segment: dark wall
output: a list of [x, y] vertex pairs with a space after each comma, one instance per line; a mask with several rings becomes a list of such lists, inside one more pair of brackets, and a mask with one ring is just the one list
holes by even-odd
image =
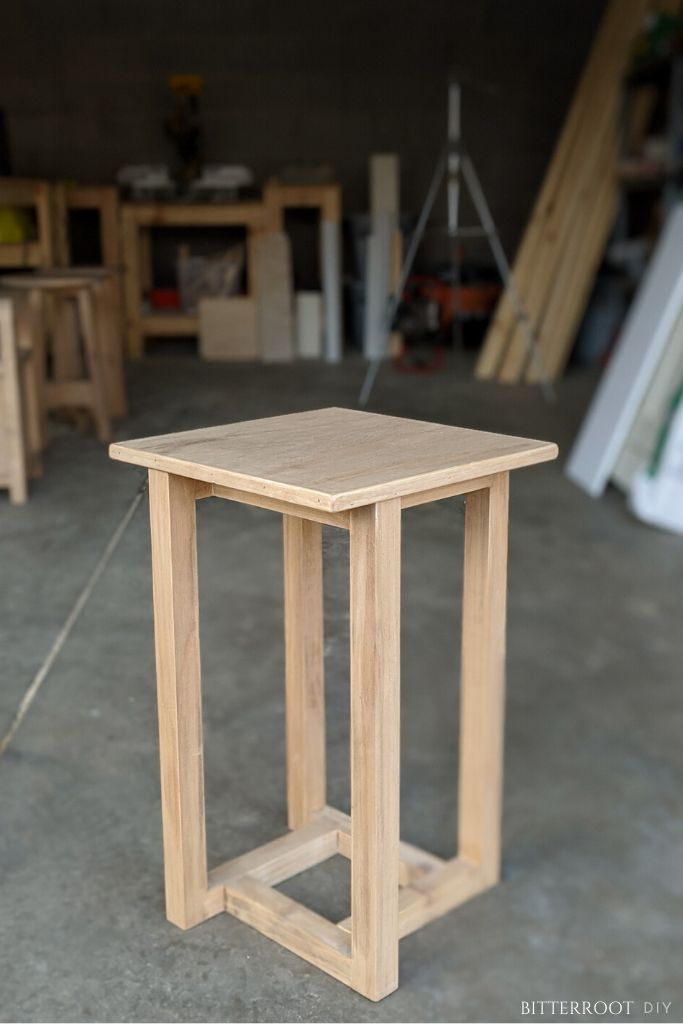
[[463, 129], [506, 243], [512, 249], [522, 229], [604, 5], [603, 0], [318, 0], [50, 0], [3, 4], [0, 103], [6, 110], [15, 174], [71, 177], [86, 182], [108, 182], [123, 162], [168, 161], [172, 157], [161, 128], [169, 109], [168, 74], [193, 71], [204, 76], [203, 114], [207, 160], [247, 163], [261, 180], [284, 163], [302, 159], [332, 161], [344, 186], [346, 211], [363, 211], [367, 203], [367, 157], [371, 151], [396, 150], [402, 157], [403, 207], [412, 211], [419, 206], [445, 131], [446, 87], [450, 68], [465, 84]]

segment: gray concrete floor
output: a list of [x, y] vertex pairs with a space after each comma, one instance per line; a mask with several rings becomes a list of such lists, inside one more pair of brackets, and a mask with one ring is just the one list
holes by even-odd
[[[668, 1019], [682, 1019], [683, 895], [681, 616], [682, 541], [633, 522], [616, 491], [594, 503], [565, 480], [558, 464], [515, 473], [512, 486], [504, 882], [401, 943], [401, 989], [378, 1005], [368, 1002], [225, 914], [185, 934], [165, 921], [163, 903], [147, 510], [142, 506], [0, 766], [0, 1019], [7, 1021], [504, 1021], [522, 1019], [522, 999], [636, 1000], [632, 1020], [644, 1000], [673, 1000]], [[208, 845], [212, 865], [249, 849], [285, 830], [280, 523], [273, 513], [208, 500], [199, 509]], [[2, 571], [0, 733], [4, 732], [28, 683], [142, 478], [139, 471], [110, 462], [94, 440], [61, 426], [47, 455], [45, 477], [32, 485], [30, 504], [16, 510], [0, 495], [0, 547]], [[457, 743], [457, 661], [463, 508], [456, 501], [410, 510], [404, 516], [402, 807], [404, 837], [446, 855], [454, 850]], [[130, 417], [117, 428], [121, 438], [322, 406], [353, 404], [362, 373], [361, 365], [210, 366], [176, 354], [153, 356], [130, 370]], [[469, 366], [457, 360], [434, 377], [405, 377], [386, 370], [374, 395], [377, 411], [557, 440], [566, 454], [592, 388], [591, 378], [570, 375], [552, 409], [534, 392], [472, 383]], [[345, 538], [325, 530], [330, 801], [347, 808], [348, 615]], [[323, 913], [342, 916], [348, 903], [348, 865], [333, 860], [283, 887]]]

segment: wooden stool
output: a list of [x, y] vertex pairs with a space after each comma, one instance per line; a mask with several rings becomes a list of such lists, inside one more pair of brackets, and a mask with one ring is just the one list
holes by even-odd
[[80, 365], [64, 355], [63, 348], [65, 333], [60, 327], [60, 320], [52, 318], [55, 325], [52, 341], [53, 371], [42, 387], [45, 409], [67, 408], [88, 409], [93, 418], [98, 439], [105, 442], [111, 438], [110, 416], [107, 409], [104, 362], [104, 349], [95, 314], [95, 286], [89, 274], [60, 269], [25, 274], [7, 275], [0, 279], [2, 287], [27, 293], [42, 326], [42, 338], [35, 341], [36, 352], [42, 345], [44, 356], [47, 316], [46, 299], [57, 299], [59, 303], [69, 298], [75, 302], [79, 327], [83, 342], [83, 375], [80, 371]]
[[9, 488], [10, 501], [14, 504], [24, 504], [28, 496], [27, 478], [41, 475], [41, 454], [43, 442], [37, 372], [33, 351], [27, 341], [32, 336], [25, 317], [28, 311], [25, 303], [17, 302], [9, 295], [0, 295], [0, 486]]
[[[106, 409], [111, 418], [124, 417], [127, 411], [123, 362], [124, 329], [121, 305], [119, 271], [113, 267], [54, 268], [49, 272], [55, 277], [71, 277], [75, 274], [87, 280], [91, 288], [94, 320], [102, 372]], [[59, 380], [82, 378], [86, 373], [79, 337], [79, 309], [68, 294], [57, 292], [53, 297], [51, 323], [53, 334], [54, 377]]]
[[[111, 457], [149, 469], [167, 917], [184, 929], [226, 910], [370, 999], [379, 1000], [398, 987], [398, 940], [499, 881], [503, 737], [508, 471], [557, 457], [555, 444], [341, 409], [327, 409], [115, 444]], [[288, 834], [206, 873], [195, 515], [195, 500], [212, 495], [281, 512], [284, 525]], [[465, 533], [458, 856], [448, 862], [399, 840], [399, 659], [401, 509], [467, 493]], [[322, 524], [350, 530], [351, 816], [326, 806], [323, 670]], [[278, 892], [274, 886], [338, 853], [351, 858], [351, 918], [334, 924]]]

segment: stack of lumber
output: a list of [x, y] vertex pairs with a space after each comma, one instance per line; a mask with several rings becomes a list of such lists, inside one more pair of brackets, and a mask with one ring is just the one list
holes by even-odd
[[[547, 378], [556, 380], [564, 369], [613, 225], [618, 202], [617, 164], [622, 81], [636, 40], [652, 0], [609, 0], [511, 271], [539, 346], [539, 354]], [[504, 291], [484, 343], [474, 374], [481, 379], [498, 378], [502, 383], [537, 382], [541, 373], [537, 361], [530, 363], [526, 334], [516, 315], [509, 289]]]

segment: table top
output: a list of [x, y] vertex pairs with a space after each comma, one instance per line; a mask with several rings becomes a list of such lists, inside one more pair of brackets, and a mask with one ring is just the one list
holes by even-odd
[[9, 288], [29, 291], [36, 290], [68, 290], [76, 288], [82, 288], [114, 276], [115, 272], [112, 268], [102, 267], [78, 267], [76, 268], [41, 268], [24, 273], [16, 273], [4, 274], [0, 275], [0, 285]]
[[254, 420], [112, 444], [109, 451], [112, 459], [331, 512], [342, 511], [390, 498], [414, 494], [435, 487], [466, 481], [554, 459], [559, 451], [554, 443], [340, 408], [324, 409]]

